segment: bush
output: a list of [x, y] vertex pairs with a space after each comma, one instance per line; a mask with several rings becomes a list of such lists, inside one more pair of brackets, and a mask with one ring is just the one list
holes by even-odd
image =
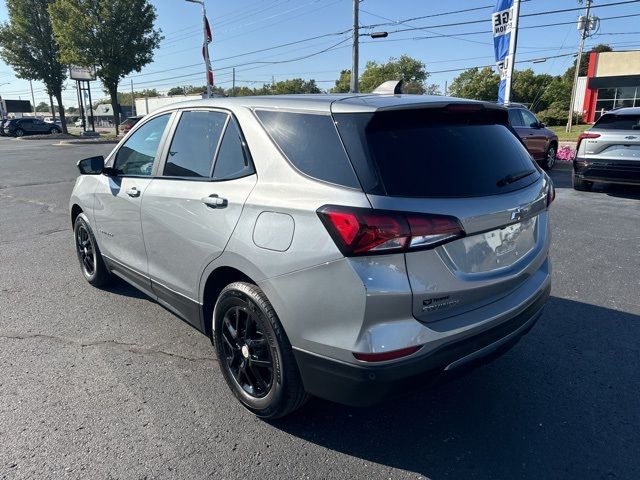
[[539, 120], [549, 126], [556, 126], [565, 125], [567, 121], [569, 113], [570, 112], [554, 108], [550, 108], [537, 113]]

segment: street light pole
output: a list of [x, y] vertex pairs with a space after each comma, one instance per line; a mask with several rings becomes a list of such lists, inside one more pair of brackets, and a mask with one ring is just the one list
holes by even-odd
[[359, 74], [358, 70], [359, 58], [359, 4], [360, 0], [353, 0], [353, 26], [352, 65], [350, 83], [350, 93], [358, 93], [358, 78]]
[[569, 112], [568, 121], [566, 127], [566, 132], [570, 132], [572, 128], [573, 118], [573, 111], [577, 88], [577, 84], [579, 76], [579, 72], [584, 48], [584, 44], [590, 28], [590, 11], [592, 0], [587, 0], [586, 10], [586, 14], [583, 22], [580, 42], [577, 60], [576, 61], [571, 97], [569, 108]]
[[[4, 120], [5, 113], [4, 110], [2, 97], [0, 94], [0, 121]], [[6, 82], [1, 84], [0, 83], [0, 87], [4, 85], [9, 85], [10, 83], [11, 82]]]
[[210, 77], [209, 72], [211, 71], [211, 67], [208, 46], [209, 40], [207, 28], [207, 21], [205, 4], [204, 0], [185, 0], [188, 2], [200, 4], [202, 9], [204, 41], [203, 42], [203, 54], [205, 62], [205, 74], [207, 90], [207, 98], [211, 98], [211, 90]]

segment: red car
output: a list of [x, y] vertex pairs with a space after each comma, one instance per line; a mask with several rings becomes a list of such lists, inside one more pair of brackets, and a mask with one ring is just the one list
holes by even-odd
[[122, 133], [126, 135], [131, 129], [134, 125], [138, 123], [143, 117], [144, 116], [131, 116], [133, 117], [128, 117], [125, 121], [120, 124], [120, 128]]
[[505, 106], [509, 109], [509, 120], [510, 124], [518, 135], [531, 155], [540, 165], [545, 170], [551, 170], [554, 166], [558, 149], [558, 138], [556, 134], [550, 130], [546, 128], [544, 124], [537, 119], [536, 116], [523, 105], [513, 103]]

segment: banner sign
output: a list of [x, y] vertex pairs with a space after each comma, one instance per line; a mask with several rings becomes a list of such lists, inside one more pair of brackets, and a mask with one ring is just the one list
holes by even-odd
[[92, 81], [96, 79], [96, 75], [95, 68], [91, 67], [70, 66], [69, 71], [69, 75], [72, 80], [87, 81]]
[[513, 8], [513, 0], [497, 0], [496, 6], [492, 15], [492, 25], [494, 44], [495, 58], [498, 69], [500, 73], [500, 80], [498, 96], [498, 103], [504, 103], [505, 97], [506, 79], [508, 67], [507, 61], [513, 26], [513, 19], [514, 15]]

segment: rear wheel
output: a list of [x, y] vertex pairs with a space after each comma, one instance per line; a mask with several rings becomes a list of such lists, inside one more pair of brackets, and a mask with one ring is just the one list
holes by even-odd
[[557, 147], [555, 143], [551, 143], [547, 149], [545, 155], [545, 157], [542, 163], [543, 170], [551, 170], [555, 164], [557, 152]]
[[80, 213], [77, 217], [74, 223], [74, 234], [77, 256], [85, 279], [93, 286], [100, 287], [109, 283], [111, 279], [111, 275], [103, 261], [100, 251], [92, 231], [84, 214]]
[[573, 188], [578, 191], [589, 191], [591, 190], [593, 186], [593, 182], [586, 181], [579, 178], [577, 175], [573, 174], [572, 180], [573, 184]]
[[214, 339], [218, 357], [224, 378], [238, 400], [253, 414], [266, 419], [274, 419], [282, 417], [301, 407], [307, 399], [292, 351], [291, 346], [272, 306], [262, 291], [255, 285], [244, 282], [236, 282], [225, 287], [217, 300], [213, 315]]

